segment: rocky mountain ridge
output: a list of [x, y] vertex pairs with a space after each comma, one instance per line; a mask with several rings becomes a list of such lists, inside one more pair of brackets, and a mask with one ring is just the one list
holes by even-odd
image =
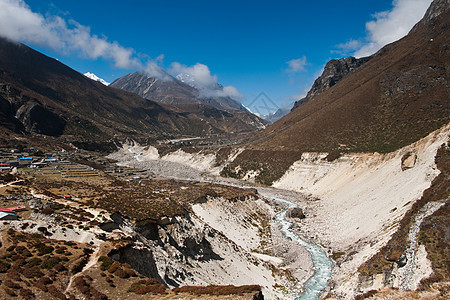
[[309, 101], [316, 96], [326, 91], [337, 83], [349, 74], [354, 72], [364, 64], [369, 61], [372, 57], [371, 56], [357, 59], [357, 58], [350, 56], [350, 57], [331, 60], [325, 65], [324, 70], [320, 76], [315, 80], [311, 88], [305, 97], [295, 102], [292, 110], [293, 110], [304, 104]]
[[[242, 110], [241, 104], [229, 97], [206, 97], [201, 95], [201, 91], [195, 87], [195, 85], [184, 77], [173, 77], [166, 73], [166, 77], [162, 79], [148, 74], [144, 71], [137, 72], [128, 74], [115, 80], [110, 86], [132, 92], [133, 92], [144, 98], [152, 100], [165, 104], [169, 104], [174, 106], [181, 105], [197, 105], [201, 104], [211, 106], [217, 109], [224, 110]], [[218, 84], [217, 88], [221, 88]]]

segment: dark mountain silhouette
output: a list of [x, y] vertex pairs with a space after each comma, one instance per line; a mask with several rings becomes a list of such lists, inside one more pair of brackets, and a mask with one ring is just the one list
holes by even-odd
[[65, 142], [70, 142], [81, 147], [86, 146], [94, 149], [99, 145], [111, 144], [112, 140], [119, 140], [130, 138], [143, 142], [154, 140], [163, 137], [186, 135], [202, 136], [242, 131], [253, 131], [257, 127], [249, 121], [238, 118], [232, 113], [222, 111], [200, 103], [196, 109], [205, 112], [210, 118], [203, 118], [192, 112], [157, 103], [126, 91], [105, 86], [88, 78], [56, 60], [46, 56], [22, 44], [0, 38], [0, 126], [6, 130], [1, 134], [39, 135], [52, 137]]

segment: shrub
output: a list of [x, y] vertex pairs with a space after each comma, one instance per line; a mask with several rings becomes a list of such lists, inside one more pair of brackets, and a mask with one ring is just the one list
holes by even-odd
[[49, 286], [48, 287], [48, 292], [53, 296], [58, 299], [63, 300], [67, 300], [67, 297], [60, 291], [55, 287], [56, 286], [51, 285]]
[[5, 283], [3, 284], [9, 288], [15, 289], [19, 289], [22, 287], [19, 284], [11, 280], [6, 280], [2, 283]]
[[27, 249], [26, 247], [22, 246], [17, 246], [15, 249], [17, 253], [20, 253]]
[[[43, 209], [39, 212], [45, 215], [50, 215], [54, 213], [54, 210], [50, 208], [45, 208]], [[39, 228], [38, 229], [39, 231]]]
[[43, 269], [50, 269], [54, 267], [56, 265], [60, 263], [60, 259], [56, 257], [53, 257], [45, 259], [43, 263], [42, 263], [40, 267]]
[[110, 258], [107, 256], [100, 256], [98, 259], [98, 261], [102, 262], [101, 267], [104, 270], [108, 269], [113, 263], [114, 261]]
[[242, 294], [259, 291], [262, 289], [259, 285], [249, 285], [237, 286], [229, 285], [225, 286], [211, 285], [209, 286], [185, 286], [173, 289], [173, 291], [177, 293], [179, 292], [190, 293], [196, 295], [202, 295], [206, 294], [213, 295], [223, 295]]
[[42, 277], [37, 281], [45, 285], [48, 285], [53, 283], [51, 279], [45, 276], [43, 277]]
[[48, 246], [45, 244], [41, 242], [39, 242], [33, 245], [36, 250], [37, 248], [38, 254], [37, 255], [41, 256], [43, 255], [52, 253], [54, 249], [52, 246]]
[[119, 277], [120, 278], [129, 278], [130, 276], [127, 272], [122, 269], [118, 269], [115, 273], [115, 275]]
[[137, 277], [137, 275], [135, 271], [131, 269], [127, 269], [129, 268], [125, 269], [125, 272], [127, 272], [128, 276], [133, 277]]
[[167, 294], [165, 287], [162, 285], [149, 285], [141, 287], [140, 287], [134, 292], [137, 294], [145, 294], [149, 293], [156, 294]]
[[55, 270], [59, 272], [63, 272], [63, 271], [67, 270], [65, 266], [63, 264], [59, 263], [55, 265], [54, 268]]
[[32, 266], [34, 267], [26, 268], [23, 271], [23, 275], [28, 278], [32, 278], [41, 277], [45, 275], [39, 270], [40, 269], [36, 266]]
[[114, 262], [108, 269], [107, 271], [110, 273], [114, 273], [115, 272], [119, 269], [120, 265], [118, 262]]
[[42, 259], [41, 259], [37, 257], [34, 257], [32, 258], [27, 261], [28, 266], [36, 266], [41, 264], [42, 263]]
[[22, 260], [24, 258], [20, 255], [16, 254], [17, 255], [13, 255], [11, 258], [12, 261]]
[[5, 273], [9, 270], [10, 266], [11, 265], [6, 262], [2, 261], [0, 261], [0, 273]]
[[32, 254], [28, 249], [24, 249], [26, 250], [22, 251], [22, 255], [26, 257], [31, 257], [32, 255]]
[[64, 247], [60, 247], [55, 250], [56, 253], [59, 254], [63, 254], [67, 248], [63, 246]]
[[22, 289], [19, 294], [25, 299], [33, 299], [35, 296], [33, 292], [29, 289]]
[[142, 295], [145, 294], [149, 293], [156, 294], [167, 294], [166, 289], [164, 286], [155, 279], [149, 279], [145, 280], [144, 278], [144, 280], [140, 280], [136, 282], [131, 285], [127, 292], [131, 292]]

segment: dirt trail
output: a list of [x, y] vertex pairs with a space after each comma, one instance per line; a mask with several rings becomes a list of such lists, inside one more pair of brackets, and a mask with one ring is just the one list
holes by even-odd
[[72, 284], [74, 279], [78, 276], [85, 272], [95, 265], [97, 263], [100, 247], [100, 245], [98, 245], [95, 249], [92, 255], [91, 254], [87, 263], [83, 268], [81, 272], [74, 274], [70, 277], [69, 281], [65, 290], [64, 293], [67, 293], [71, 287]]
[[10, 186], [16, 183], [22, 182], [23, 181], [21, 178], [20, 180], [16, 180], [16, 181], [9, 182], [6, 184], [0, 184], [0, 188], [7, 187], [5, 186]]

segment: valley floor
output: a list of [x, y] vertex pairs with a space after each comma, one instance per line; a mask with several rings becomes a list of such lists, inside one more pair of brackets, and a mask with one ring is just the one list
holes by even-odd
[[[414, 246], [413, 258], [409, 257], [409, 274], [406, 279], [401, 273], [405, 270], [399, 267], [391, 272], [390, 279], [384, 273], [375, 278], [361, 276], [358, 270], [359, 266], [366, 262], [385, 246], [399, 227], [400, 222], [440, 173], [435, 163], [435, 156], [441, 146], [447, 144], [449, 137], [449, 126], [447, 125], [415, 143], [392, 153], [384, 154], [347, 154], [331, 162], [325, 161], [326, 153], [304, 153], [301, 159], [292, 165], [282, 178], [275, 182], [273, 188], [259, 186], [247, 181], [245, 182], [218, 176], [221, 167], [214, 164], [214, 155], [198, 153], [186, 153], [181, 150], [159, 157], [155, 149], [136, 146], [126, 146], [120, 151], [110, 156], [123, 165], [151, 170], [160, 176], [218, 183], [233, 186], [256, 188], [262, 196], [283, 198], [296, 203], [302, 208], [307, 217], [296, 223], [293, 228], [303, 238], [325, 247], [337, 263], [333, 273], [333, 293], [341, 297], [352, 298], [358, 294], [385, 287], [393, 287], [405, 290], [417, 288], [420, 281], [433, 273], [425, 248]], [[424, 211], [424, 216], [430, 215], [449, 200], [443, 199]], [[232, 232], [238, 239], [239, 232]], [[227, 231], [223, 224], [220, 230]]]

